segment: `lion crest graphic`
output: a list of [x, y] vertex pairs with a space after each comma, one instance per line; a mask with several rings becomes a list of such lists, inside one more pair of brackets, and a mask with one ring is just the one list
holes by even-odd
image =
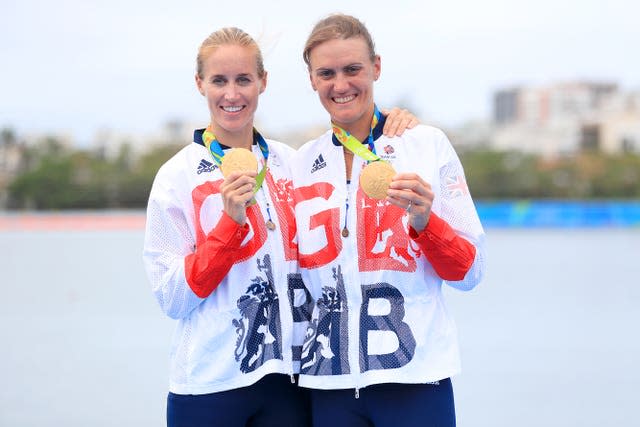
[[240, 370], [244, 373], [252, 372], [269, 359], [282, 359], [281, 340], [281, 332], [279, 316], [278, 296], [273, 285], [273, 277], [271, 267], [270, 257], [267, 253], [262, 260], [256, 260], [259, 271], [265, 274], [266, 278], [258, 276], [252, 279], [244, 294], [237, 301], [237, 307], [240, 313], [241, 317], [231, 321], [238, 335], [234, 355], [236, 361], [240, 362]]
[[336, 282], [336, 286], [324, 286], [322, 296], [316, 303], [316, 317], [309, 324], [302, 351], [301, 366], [301, 372], [325, 375], [330, 374], [342, 374], [349, 373], [347, 350], [348, 343], [340, 341], [340, 329], [347, 327], [348, 312], [345, 289], [340, 265], [333, 269], [333, 277]]

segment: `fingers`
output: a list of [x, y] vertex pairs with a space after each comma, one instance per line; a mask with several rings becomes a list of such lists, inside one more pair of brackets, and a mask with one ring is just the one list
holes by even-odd
[[391, 204], [406, 211], [409, 216], [409, 223], [418, 231], [422, 230], [427, 223], [430, 215], [433, 199], [433, 197], [418, 197], [416, 193], [408, 191], [389, 190], [386, 200]]
[[388, 137], [401, 136], [406, 129], [411, 129], [420, 123], [417, 117], [406, 109], [402, 109], [395, 107], [391, 110], [384, 109], [380, 111], [386, 116], [386, 121], [383, 130], [383, 134]]
[[221, 192], [234, 192], [250, 184], [252, 189], [256, 182], [255, 178], [258, 174], [255, 172], [233, 172], [225, 179], [221, 186]]
[[406, 109], [402, 109], [399, 113], [396, 120], [398, 124], [395, 134], [389, 136], [401, 136], [406, 129], [410, 129], [414, 127], [420, 123], [417, 117]]
[[230, 182], [238, 179], [244, 176], [252, 178], [256, 177], [258, 173], [255, 171], [247, 171], [243, 172], [232, 172], [229, 176], [225, 178], [225, 182]]
[[420, 123], [417, 117], [416, 117], [412, 115], [412, 116], [409, 121], [409, 122], [406, 127], [408, 128], [406, 129], [411, 129], [418, 125]]
[[391, 111], [385, 110], [383, 111], [388, 112], [386, 115], [386, 119], [385, 124], [383, 130], [383, 134], [389, 137], [396, 136], [400, 130], [400, 135], [406, 128], [406, 123], [403, 125], [404, 118], [402, 113], [407, 111], [403, 110], [395, 106]]
[[405, 210], [408, 208], [410, 203], [413, 205], [412, 196], [411, 192], [396, 191], [388, 190], [386, 201], [393, 205]]
[[389, 188], [386, 199], [389, 203], [406, 210], [410, 202], [413, 208], [410, 213], [415, 213], [415, 208], [419, 207], [423, 207], [430, 210], [434, 197], [434, 193], [429, 189], [424, 191], [424, 195], [418, 193], [407, 189], [397, 190]]
[[430, 184], [424, 181], [421, 177], [414, 173], [403, 173], [395, 175], [387, 192], [387, 196], [386, 200], [391, 204], [407, 211], [410, 218], [410, 223], [416, 230], [423, 229], [427, 222], [429, 217], [434, 198], [434, 194]]
[[[415, 126], [416, 125], [410, 126], [412, 120], [416, 120], [414, 116], [409, 117], [403, 116], [401, 121], [398, 126], [394, 135], [395, 136], [401, 136], [404, 132], [405, 130]], [[407, 112], [407, 114], [411, 114], [409, 113]]]
[[256, 183], [255, 176], [258, 175], [254, 172], [248, 173], [242, 173], [234, 172], [225, 179], [220, 188], [222, 198], [225, 212], [235, 220], [238, 224], [244, 224], [246, 220], [246, 207], [253, 198], [254, 194], [254, 190]]
[[226, 179], [221, 186], [221, 191], [223, 198], [227, 198], [236, 203], [241, 203], [241, 201], [252, 197], [256, 182], [255, 178], [249, 174], [240, 174], [233, 173]]
[[431, 185], [422, 179], [418, 174], [412, 173], [399, 173], [393, 177], [389, 187], [392, 190], [405, 190], [413, 192], [423, 197], [427, 197], [431, 193], [432, 195]]

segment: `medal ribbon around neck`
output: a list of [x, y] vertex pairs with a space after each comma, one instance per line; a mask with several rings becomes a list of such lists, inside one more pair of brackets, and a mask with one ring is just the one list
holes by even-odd
[[335, 136], [341, 144], [353, 153], [364, 159], [368, 162], [377, 161], [383, 161], [376, 153], [373, 137], [373, 131], [380, 119], [381, 114], [376, 105], [374, 103], [374, 113], [371, 124], [370, 131], [367, 141], [367, 146], [363, 145], [360, 141], [348, 132], [334, 123], [332, 121], [332, 129]]
[[[222, 148], [216, 137], [212, 131], [211, 125], [209, 125], [204, 132], [202, 137], [204, 144], [211, 154], [213, 159], [218, 166], [222, 164], [225, 153]], [[259, 132], [254, 127], [253, 132], [253, 139], [258, 145], [263, 155], [264, 159], [263, 166], [256, 178], [256, 185], [253, 191], [254, 195], [262, 186], [267, 172], [267, 162], [269, 155], [269, 149], [267, 143]]]

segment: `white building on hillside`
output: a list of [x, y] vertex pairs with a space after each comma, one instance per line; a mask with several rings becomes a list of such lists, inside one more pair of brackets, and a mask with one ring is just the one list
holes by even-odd
[[581, 150], [596, 150], [610, 153], [631, 152], [640, 152], [640, 93], [624, 93], [619, 91], [617, 85], [612, 83], [586, 82], [569, 82], [542, 87], [532, 87], [512, 88], [498, 91], [494, 96], [494, 128], [491, 140], [493, 148], [505, 150], [516, 150], [550, 156], [574, 153]]

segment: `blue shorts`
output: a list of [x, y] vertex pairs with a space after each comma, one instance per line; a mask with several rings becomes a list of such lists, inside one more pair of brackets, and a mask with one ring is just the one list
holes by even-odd
[[202, 395], [182, 395], [169, 393], [167, 401], [167, 427], [306, 427], [311, 425], [310, 418], [309, 391], [292, 383], [290, 376], [281, 374], [269, 374], [251, 386], [232, 390]]
[[325, 390], [311, 390], [311, 395], [313, 426], [322, 427], [455, 427], [456, 423], [452, 385], [450, 379], [444, 379], [437, 384], [400, 384], [396, 383], [372, 385], [359, 390], [359, 398], [355, 399], [355, 389]]

